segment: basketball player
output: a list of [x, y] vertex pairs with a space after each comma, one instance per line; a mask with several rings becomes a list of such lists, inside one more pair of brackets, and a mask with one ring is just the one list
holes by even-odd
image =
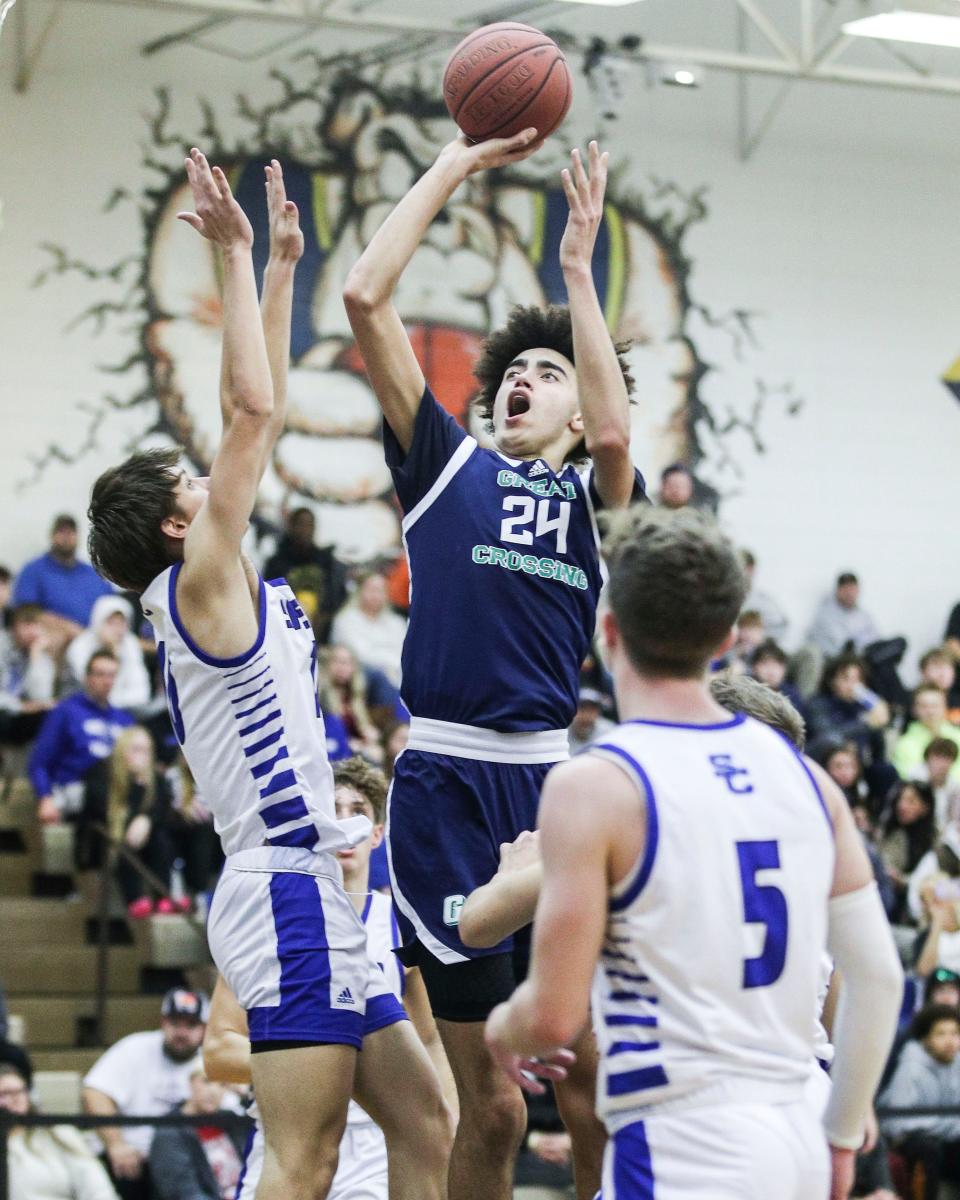
[[[487, 883], [476, 889], [466, 900], [460, 914], [459, 933], [465, 944], [475, 947], [490, 947], [533, 921], [543, 876], [539, 839], [537, 831], [525, 831], [513, 842], [500, 846], [500, 864], [496, 875]], [[711, 676], [708, 683], [711, 696], [731, 714], [743, 713], [779, 731], [799, 750], [803, 751], [806, 735], [803, 718], [786, 697], [748, 676], [723, 672]]]
[[362, 924], [343, 890], [335, 852], [367, 837], [370, 823], [363, 817], [338, 825], [315, 684], [316, 647], [309, 623], [286, 584], [265, 584], [239, 550], [272, 446], [283, 426], [294, 269], [304, 247], [295, 206], [286, 201], [278, 163], [267, 170], [272, 252], [264, 280], [261, 325], [251, 253], [253, 233], [223, 174], [194, 149], [186, 164], [197, 212], [180, 215], [219, 248], [223, 272], [223, 351], [220, 392], [223, 431], [208, 480], [178, 470], [176, 450], [140, 453], [102, 475], [94, 486], [89, 512], [91, 557], [104, 577], [142, 594], [144, 613], [154, 626], [172, 725], [194, 776], [212, 810], [227, 858], [208, 921], [208, 938], [214, 959], [249, 1017], [253, 1069], [267, 1147], [257, 1200], [324, 1200], [333, 1177], [364, 1026], [365, 997], [371, 972]]
[[[566, 757], [566, 730], [576, 709], [579, 668], [592, 638], [602, 573], [594, 512], [624, 506], [644, 494], [629, 455], [629, 373], [607, 330], [590, 269], [602, 211], [608, 160], [592, 142], [587, 172], [577, 151], [562, 178], [570, 212], [559, 253], [570, 309], [515, 309], [505, 327], [488, 338], [476, 371], [481, 387], [479, 408], [492, 428], [496, 450], [481, 449], [432, 396], [392, 299], [403, 272], [431, 223], [466, 180], [480, 171], [521, 161], [536, 149], [534, 129], [511, 139], [450, 143], [380, 227], [348, 277], [343, 300], [383, 415], [386, 454], [404, 513], [403, 527], [411, 571], [410, 623], [403, 651], [403, 698], [412, 715], [409, 744], [397, 762], [388, 808], [388, 857], [407, 961], [420, 966], [457, 1085], [461, 1115], [450, 1170], [450, 1200], [509, 1200], [515, 1151], [524, 1132], [525, 1109], [520, 1091], [497, 1070], [483, 1042], [483, 1022], [494, 1005], [507, 998], [525, 969], [525, 938], [508, 938], [492, 948], [472, 951], [458, 938], [457, 917], [465, 896], [496, 871], [498, 845], [534, 824], [538, 793], [548, 766]], [[572, 463], [592, 455], [593, 469], [580, 476]]]
[[[336, 810], [340, 821], [364, 814], [373, 824], [372, 835], [352, 848], [337, 853], [344, 871], [344, 887], [365, 926], [368, 952], [383, 977], [377, 995], [367, 995], [367, 1027], [355, 1079], [354, 1094], [364, 1106], [352, 1101], [329, 1200], [398, 1200], [415, 1200], [423, 1194], [421, 1159], [430, 1158], [442, 1183], [453, 1134], [453, 1121], [437, 1123], [433, 1114], [443, 1111], [439, 1078], [449, 1073], [419, 973], [414, 969], [405, 972], [393, 952], [400, 940], [390, 897], [369, 890], [369, 854], [382, 839], [387, 784], [381, 772], [358, 757], [334, 766]], [[246, 1015], [221, 976], [215, 989], [203, 1047], [205, 1065], [210, 1077], [229, 1083], [249, 1083], [251, 1058]], [[253, 1200], [263, 1162], [263, 1136], [259, 1125], [248, 1147], [236, 1200]], [[404, 1044], [404, 1053], [398, 1053], [397, 1042]], [[417, 1032], [411, 1032], [408, 1014]]]
[[[732, 717], [711, 698], [704, 675], [711, 658], [729, 648], [746, 585], [736, 551], [711, 523], [695, 512], [632, 512], [617, 523], [606, 545], [611, 579], [604, 633], [623, 725], [548, 778], [539, 817], [544, 867], [529, 979], [488, 1020], [487, 1043], [506, 1070], [518, 1077], [518, 1056], [548, 1054], [575, 1036], [587, 1020], [589, 986], [594, 975], [594, 1021], [602, 1051], [597, 1106], [609, 1133], [603, 1180], [604, 1200], [676, 1200], [709, 1195], [712, 1200], [837, 1200], [849, 1194], [854, 1157], [897, 1020], [902, 974], [869, 864], [848, 807], [780, 735], [742, 714]], [[809, 1077], [820, 962], [826, 944], [845, 979], [835, 1026], [834, 1084], [824, 1120], [831, 1148], [831, 1170], [818, 1115], [802, 1096]]]
[[[459, 932], [464, 943], [473, 947], [490, 947], [533, 921], [543, 876], [538, 834], [527, 830], [513, 842], [500, 847], [500, 866], [494, 878], [474, 891], [467, 899], [460, 913]], [[559, 1112], [571, 1137], [577, 1200], [593, 1200], [601, 1185], [601, 1162], [607, 1134], [594, 1115], [597, 1069], [596, 1041], [589, 1023], [572, 1046], [576, 1058], [565, 1079], [554, 1084]], [[806, 734], [802, 718], [788, 699], [749, 677], [723, 673], [710, 678], [710, 693], [729, 713], [745, 713], [783, 733], [797, 748], [802, 750]], [[821, 1094], [827, 1077], [821, 1066], [833, 1055], [827, 1038], [818, 1020], [814, 1067], [810, 1072], [812, 1088]], [[529, 1080], [522, 1085], [530, 1091]]]

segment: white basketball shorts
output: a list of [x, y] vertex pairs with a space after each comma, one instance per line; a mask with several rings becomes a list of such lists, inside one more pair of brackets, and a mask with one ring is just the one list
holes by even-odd
[[365, 1004], [370, 973], [364, 925], [342, 888], [335, 858], [297, 849], [265, 848], [229, 856], [216, 890], [207, 925], [209, 948], [216, 964], [247, 1014], [251, 1044], [272, 1042], [341, 1043], [360, 1048], [364, 1029]]
[[602, 1198], [611, 1200], [827, 1200], [830, 1188], [829, 1155], [819, 1112], [803, 1099], [783, 1105], [735, 1103], [714, 1107], [690, 1107], [652, 1115], [627, 1125], [609, 1138], [604, 1160]]

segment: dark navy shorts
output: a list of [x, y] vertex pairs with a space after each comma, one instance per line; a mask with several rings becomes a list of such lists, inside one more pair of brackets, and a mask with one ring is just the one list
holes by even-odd
[[[467, 896], [478, 887], [489, 882], [498, 870], [501, 843], [514, 841], [522, 831], [535, 829], [541, 788], [548, 770], [565, 755], [565, 744], [554, 731], [529, 735], [489, 735], [493, 739], [539, 739], [554, 756], [551, 762], [492, 761], [418, 749], [420, 721], [413, 720], [410, 745], [397, 759], [388, 805], [388, 832], [391, 880], [403, 944], [408, 950], [416, 943], [441, 963], [454, 964], [477, 958], [511, 953], [515, 942], [512, 937], [489, 949], [467, 948], [460, 939], [458, 929], [459, 912]], [[454, 731], [471, 727], [453, 726]]]

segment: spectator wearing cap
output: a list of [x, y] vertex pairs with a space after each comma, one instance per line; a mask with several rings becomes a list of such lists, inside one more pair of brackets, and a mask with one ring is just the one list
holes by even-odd
[[27, 563], [17, 577], [14, 589], [14, 604], [33, 603], [43, 608], [51, 629], [64, 643], [87, 627], [96, 598], [113, 592], [111, 586], [99, 576], [91, 565], [77, 559], [78, 533], [76, 520], [68, 514], [60, 514], [53, 522], [49, 552]]
[[[912, 709], [913, 720], [897, 741], [892, 756], [892, 761], [901, 777], [908, 778], [922, 766], [926, 749], [935, 738], [951, 741], [960, 748], [960, 729], [947, 721], [947, 702], [945, 692], [935, 684], [925, 683], [916, 688], [913, 694]], [[949, 778], [960, 780], [960, 762], [955, 761], [949, 772]]]
[[76, 818], [82, 806], [84, 777], [96, 763], [110, 756], [119, 733], [134, 722], [130, 714], [112, 706], [109, 701], [119, 664], [111, 651], [97, 650], [87, 664], [84, 690], [66, 698], [47, 714], [28, 763], [28, 775], [38, 799], [38, 816], [43, 824], [55, 824], [66, 818]]
[[827, 657], [835, 656], [846, 650], [860, 651], [881, 638], [873, 618], [859, 605], [860, 586], [857, 576], [851, 572], [844, 572], [838, 576], [834, 592], [822, 600], [815, 614], [807, 639]]
[[[83, 1082], [83, 1111], [96, 1116], [130, 1115], [151, 1116], [164, 1114], [191, 1097], [190, 1078], [202, 1041], [210, 1003], [204, 993], [172, 988], [162, 999], [159, 1029], [130, 1034], [108, 1049], [89, 1071]], [[104, 1145], [107, 1162], [122, 1200], [153, 1200], [147, 1162], [154, 1133], [151, 1126], [103, 1127], [97, 1131]]]
[[[214, 1124], [183, 1127], [171, 1126], [158, 1129], [150, 1148], [149, 1167], [153, 1188], [158, 1200], [221, 1200], [234, 1197], [243, 1172], [244, 1133], [239, 1123], [226, 1129]], [[202, 1061], [198, 1058], [193, 1062], [189, 1080], [190, 1097], [177, 1109], [185, 1115], [207, 1117], [224, 1111], [225, 1085], [207, 1078]]]
[[569, 749], [571, 755], [583, 749], [597, 738], [614, 728], [614, 723], [602, 715], [603, 708], [607, 702], [607, 698], [598, 690], [590, 687], [580, 687], [577, 710], [568, 731]]

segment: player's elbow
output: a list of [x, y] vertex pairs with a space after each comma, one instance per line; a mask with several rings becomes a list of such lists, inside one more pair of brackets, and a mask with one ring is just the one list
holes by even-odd
[[461, 911], [458, 926], [458, 930], [461, 941], [468, 947], [476, 949], [489, 949], [496, 945], [501, 939], [484, 919], [482, 913], [469, 907], [469, 902]]
[[252, 424], [268, 424], [274, 412], [274, 398], [272, 389], [268, 387], [251, 387], [230, 388], [225, 395], [227, 405], [233, 416], [242, 418]]
[[370, 314], [382, 300], [361, 260], [349, 271], [343, 290], [342, 296], [347, 313], [352, 318]]
[[630, 450], [630, 431], [629, 422], [621, 422], [615, 420], [604, 424], [600, 429], [587, 434], [585, 438], [587, 452], [594, 461], [604, 460], [610, 462], [621, 460], [629, 460]]

